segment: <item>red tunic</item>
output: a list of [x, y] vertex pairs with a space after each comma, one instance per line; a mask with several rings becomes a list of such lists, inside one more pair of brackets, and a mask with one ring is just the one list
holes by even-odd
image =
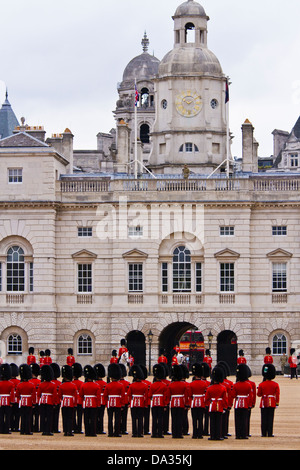
[[32, 407], [32, 406], [35, 402], [36, 393], [35, 386], [32, 382], [28, 381], [24, 381], [19, 383], [16, 390], [16, 396], [18, 400], [20, 408], [21, 407]]
[[280, 395], [280, 389], [279, 384], [271, 380], [267, 380], [259, 384], [257, 392], [257, 397], [261, 397], [260, 408], [274, 408], [279, 405]]
[[291, 368], [297, 368], [297, 360], [296, 356], [292, 355], [288, 358], [288, 362]]
[[33, 378], [28, 381], [32, 383], [33, 383], [35, 388], [35, 390], [33, 400], [33, 405], [37, 404], [38, 402], [37, 396], [37, 392], [39, 385], [41, 382], [41, 380], [37, 378]]
[[57, 388], [56, 384], [50, 381], [43, 381], [45, 382], [41, 382], [38, 388], [37, 392], [37, 396], [40, 405], [42, 404], [51, 405], [55, 405], [55, 404], [57, 400]]
[[160, 357], [159, 355], [158, 362], [159, 363], [166, 363], [166, 365], [168, 361], [166, 357], [167, 356], [162, 355]]
[[208, 364], [211, 369], [212, 366], [212, 358], [209, 356], [205, 356], [203, 360], [203, 362]]
[[147, 405], [148, 401], [148, 386], [145, 382], [141, 381], [142, 382], [134, 382], [129, 386], [128, 391], [128, 398], [130, 402], [130, 407], [132, 408], [134, 407], [143, 408]]
[[14, 384], [9, 380], [2, 380], [4, 381], [0, 381], [0, 406], [10, 406], [10, 405], [13, 401], [14, 400], [15, 388]]
[[266, 355], [264, 358], [264, 364], [272, 364], [273, 362], [273, 357], [270, 355]]
[[201, 379], [196, 379], [190, 383], [189, 388], [189, 401], [191, 408], [205, 408], [205, 396], [207, 389], [209, 385], [209, 382]]
[[186, 383], [181, 381], [175, 381], [170, 383], [168, 387], [170, 395], [170, 407], [173, 408], [185, 408], [185, 406], [188, 406], [189, 401], [188, 388]]
[[124, 386], [118, 381], [112, 381], [106, 385], [104, 392], [104, 397], [105, 403], [108, 408], [111, 407], [115, 407], [120, 408], [124, 406], [126, 400], [125, 399], [125, 393]]
[[111, 364], [116, 363], [120, 362], [119, 361], [117, 357], [116, 356], [112, 356], [114, 357], [111, 357], [110, 362]]
[[67, 365], [72, 367], [72, 366], [76, 361], [75, 362], [75, 357], [71, 355], [68, 355], [66, 361], [66, 363]]
[[148, 396], [151, 403], [151, 407], [164, 407], [168, 405], [170, 400], [170, 393], [167, 384], [162, 381], [156, 381], [150, 385]]
[[82, 400], [83, 404], [83, 408], [96, 408], [100, 405], [101, 399], [101, 394], [99, 385], [92, 381], [87, 381], [89, 382], [84, 382], [81, 387], [79, 394]]
[[83, 403], [83, 401], [80, 395], [80, 390], [83, 384], [83, 382], [81, 380], [77, 379], [73, 379], [72, 383], [73, 383], [76, 385], [77, 389], [77, 403], [78, 405], [82, 405]]
[[248, 381], [240, 381], [242, 382], [238, 382], [233, 385], [232, 394], [235, 399], [234, 409], [246, 408], [250, 408], [252, 401], [252, 387]]
[[33, 355], [29, 355], [27, 358], [27, 363], [28, 365], [35, 364], [36, 362], [36, 357]]
[[52, 364], [52, 358], [49, 356], [45, 356], [43, 360], [43, 365], [48, 365]]
[[224, 385], [218, 384], [213, 384], [208, 387], [206, 392], [205, 401], [205, 405], [209, 407], [209, 412], [221, 412], [221, 413], [228, 407], [227, 398], [227, 393], [226, 388]]
[[128, 395], [128, 389], [131, 383], [123, 378], [118, 381], [123, 385], [124, 389], [124, 405], [128, 405], [130, 401]]
[[246, 358], [244, 356], [240, 356], [239, 358], [238, 356], [237, 363], [238, 364], [246, 364], [247, 362]]
[[71, 382], [66, 381], [61, 384], [58, 391], [58, 396], [61, 403], [61, 407], [68, 407], [72, 408], [76, 406], [77, 404], [77, 398], [78, 394], [76, 385], [73, 382], [69, 381]]
[[19, 383], [20, 383], [20, 379], [15, 378], [11, 378], [10, 380], [14, 385], [14, 392], [13, 397], [11, 401], [12, 405], [14, 403], [18, 403], [18, 401], [16, 395], [16, 389]]
[[119, 348], [119, 359], [123, 353], [128, 352], [128, 349], [124, 346], [123, 346]]
[[96, 379], [95, 382], [100, 388], [100, 406], [104, 406], [105, 405], [104, 396], [104, 391], [106, 386], [106, 382], [105, 381], [101, 379]]

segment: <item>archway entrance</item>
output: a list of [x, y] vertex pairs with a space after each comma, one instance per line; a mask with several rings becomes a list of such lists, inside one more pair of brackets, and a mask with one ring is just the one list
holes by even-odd
[[129, 353], [133, 356], [136, 365], [137, 364], [146, 365], [146, 352], [145, 335], [140, 331], [136, 330], [128, 333], [126, 340]]
[[217, 362], [222, 361], [226, 362], [230, 369], [231, 374], [235, 375], [236, 371], [237, 359], [237, 338], [234, 332], [229, 330], [225, 330], [219, 334], [217, 338]]
[[[174, 348], [180, 341], [183, 335], [187, 332], [193, 330], [197, 331], [197, 334], [195, 334], [195, 340], [200, 334], [204, 342], [202, 334], [198, 330], [196, 326], [190, 323], [186, 322], [177, 322], [171, 324], [163, 330], [159, 338], [159, 349], [163, 349], [170, 365], [174, 354]], [[193, 356], [192, 360], [189, 365], [191, 366], [193, 362], [202, 362], [204, 355], [204, 348], [200, 348], [202, 349], [193, 351]], [[191, 334], [191, 342], [193, 342], [193, 338]]]

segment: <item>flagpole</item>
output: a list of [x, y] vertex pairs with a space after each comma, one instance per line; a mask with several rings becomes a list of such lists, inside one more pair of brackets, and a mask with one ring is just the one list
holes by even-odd
[[135, 148], [134, 167], [134, 177], [136, 181], [137, 179], [137, 171], [138, 173], [137, 164], [137, 101], [136, 92], [137, 88], [136, 81], [135, 79]]
[[225, 103], [226, 109], [226, 135], [227, 133], [226, 141], [227, 139], [226, 145], [226, 149], [227, 159], [226, 166], [227, 178], [229, 178], [230, 168], [229, 162], [230, 158], [230, 141], [229, 122], [229, 81], [227, 77], [226, 90], [226, 105]]

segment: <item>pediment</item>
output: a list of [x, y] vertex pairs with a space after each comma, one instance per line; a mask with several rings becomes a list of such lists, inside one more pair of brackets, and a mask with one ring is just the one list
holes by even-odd
[[293, 254], [285, 250], [279, 248], [271, 252], [266, 255], [269, 258], [274, 258], [272, 259], [281, 258], [290, 258], [294, 255]]
[[18, 133], [13, 135], [5, 138], [0, 141], [0, 147], [8, 148], [15, 147], [19, 148], [21, 147], [25, 148], [38, 147], [49, 147], [47, 144], [34, 137], [30, 135], [25, 132], [20, 132]]
[[81, 258], [88, 259], [95, 259], [97, 258], [97, 254], [94, 253], [87, 250], [82, 250], [73, 254], [72, 253], [72, 258], [83, 259]]
[[148, 258], [148, 254], [143, 252], [143, 251], [137, 249], [133, 249], [123, 254], [123, 258], [131, 259], [132, 258], [137, 258], [144, 259]]
[[226, 248], [226, 249], [220, 251], [215, 254], [215, 258], [222, 259], [229, 259], [227, 258], [234, 259], [238, 259], [240, 256], [240, 254], [230, 249]]

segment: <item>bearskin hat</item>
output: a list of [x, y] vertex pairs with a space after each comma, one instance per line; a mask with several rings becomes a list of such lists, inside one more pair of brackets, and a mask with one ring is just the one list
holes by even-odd
[[34, 363], [30, 365], [32, 373], [32, 375], [34, 375], [36, 377], [40, 375], [40, 368], [39, 364], [35, 363]]
[[54, 378], [57, 379], [59, 378], [61, 374], [60, 367], [57, 363], [51, 363], [50, 366], [52, 367], [54, 375]]
[[53, 368], [49, 365], [43, 365], [41, 369], [41, 379], [42, 381], [46, 381], [48, 382], [54, 379], [54, 375]]
[[73, 355], [73, 349], [72, 348], [68, 348], [68, 353], [69, 355]]
[[112, 356], [116, 357], [117, 355], [117, 351], [116, 350], [112, 350]]
[[148, 371], [145, 365], [141, 364], [139, 364], [139, 366], [142, 370], [144, 376], [143, 379], [147, 379], [148, 375]]
[[166, 371], [163, 365], [164, 364], [158, 363], [153, 366], [153, 375], [156, 379], [161, 380], [165, 379], [166, 375]]
[[218, 384], [218, 383], [222, 383], [224, 379], [224, 373], [222, 368], [218, 366], [215, 366], [212, 371], [212, 382]]
[[202, 377], [207, 378], [210, 376], [211, 372], [209, 365], [205, 362], [203, 362], [201, 363], [202, 371]]
[[271, 354], [271, 350], [270, 347], [267, 347], [265, 351], [267, 355], [268, 353], [268, 355]]
[[31, 354], [34, 354], [34, 347], [30, 347], [28, 351], [30, 355]]
[[51, 356], [51, 352], [50, 349], [46, 349], [45, 351], [45, 355], [47, 356]]
[[104, 378], [106, 374], [104, 366], [100, 363], [99, 363], [94, 366], [94, 368], [96, 373], [96, 377], [99, 378]]
[[249, 366], [247, 364], [246, 367], [247, 365], [248, 374], [248, 378], [252, 377], [252, 372]]
[[83, 372], [82, 367], [80, 363], [75, 363], [72, 365], [73, 373], [73, 377], [77, 379], [79, 379], [82, 375]]
[[122, 374], [120, 365], [117, 363], [112, 363], [114, 364], [109, 364], [108, 369], [108, 377], [115, 380], [119, 380], [122, 378]]
[[12, 372], [10, 364], [4, 363], [0, 366], [0, 376], [2, 380], [10, 380], [12, 377]]
[[45, 355], [45, 353], [42, 349], [39, 353], [40, 357], [44, 357]]
[[229, 376], [230, 374], [230, 369], [228, 365], [225, 361], [219, 361], [217, 365], [221, 367], [223, 369], [224, 377], [225, 378]]
[[120, 343], [122, 347], [123, 346], [126, 346], [126, 340], [125, 339], [121, 339]]
[[180, 364], [180, 366], [182, 370], [183, 377], [184, 379], [188, 379], [189, 377], [189, 371], [186, 365], [184, 364]]
[[160, 355], [164, 355], [165, 353], [165, 352], [164, 348], [160, 348], [160, 352], [159, 350], [160, 354]]
[[183, 374], [182, 369], [179, 364], [174, 364], [171, 368], [171, 376], [174, 381], [181, 381], [183, 378]]
[[144, 380], [144, 373], [141, 366], [137, 365], [133, 365], [131, 368], [131, 377], [132, 375], [133, 379], [140, 380]]
[[192, 366], [192, 374], [197, 377], [202, 377], [202, 367], [200, 363], [194, 363]]
[[237, 366], [236, 373], [236, 377], [237, 381], [246, 381], [248, 378], [248, 369], [246, 364], [240, 364]]
[[25, 363], [26, 364], [22, 364], [19, 368], [20, 377], [22, 381], [26, 381], [31, 379], [32, 377], [32, 371], [29, 365]]
[[239, 350], [239, 356], [244, 356], [244, 351], [243, 350]]
[[18, 377], [19, 373], [19, 368], [15, 363], [11, 363], [10, 365], [11, 367], [11, 371], [12, 377]]
[[206, 349], [205, 353], [207, 356], [211, 356], [209, 355], [211, 354], [209, 349]]
[[272, 364], [265, 364], [262, 369], [262, 374], [264, 378], [264, 379], [268, 380], [272, 380], [275, 378], [276, 374], [276, 370], [274, 365]]
[[119, 365], [121, 369], [122, 378], [126, 377], [127, 375], [127, 371], [125, 365], [123, 363], [119, 363]]
[[96, 378], [96, 373], [94, 367], [93, 367], [90, 365], [86, 365], [83, 370], [83, 374], [86, 380], [95, 380]]
[[290, 349], [290, 353], [292, 356], [295, 352], [295, 349], [293, 348]]
[[63, 379], [70, 380], [68, 381], [72, 381], [73, 377], [73, 371], [72, 367], [68, 365], [63, 365], [61, 371]]

